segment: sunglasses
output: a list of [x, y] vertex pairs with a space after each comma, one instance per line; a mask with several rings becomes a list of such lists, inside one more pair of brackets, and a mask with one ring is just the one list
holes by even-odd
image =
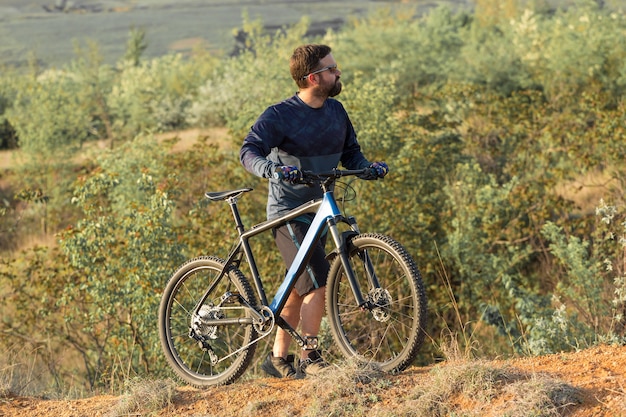
[[303, 80], [307, 79], [309, 75], [312, 75], [317, 74], [323, 72], [327, 70], [334, 74], [335, 73], [338, 71], [338, 67], [337, 64], [332, 64], [334, 65], [327, 66], [320, 69], [312, 72], [308, 74], [302, 78]]

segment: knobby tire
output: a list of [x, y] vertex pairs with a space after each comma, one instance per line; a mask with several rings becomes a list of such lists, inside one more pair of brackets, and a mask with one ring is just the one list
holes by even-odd
[[[256, 344], [252, 344], [240, 352], [218, 363], [212, 364], [207, 349], [202, 349], [198, 341], [190, 337], [192, 315], [203, 294], [218, 277], [224, 265], [224, 261], [215, 257], [200, 257], [187, 261], [173, 274], [164, 291], [159, 309], [158, 326], [161, 343], [166, 359], [179, 378], [196, 387], [230, 384], [243, 374], [253, 358]], [[214, 318], [248, 317], [249, 313], [239, 303], [220, 306], [221, 297], [228, 291], [239, 294], [252, 305], [256, 305], [255, 296], [250, 284], [239, 270], [233, 266], [203, 303], [204, 310]], [[217, 358], [223, 358], [240, 348], [247, 345], [256, 338], [256, 332], [252, 325], [233, 324], [216, 326], [200, 326], [201, 333], [209, 334], [208, 345]]]
[[[330, 328], [337, 347], [346, 358], [354, 358], [360, 363], [372, 366], [386, 372], [397, 373], [407, 368], [414, 360], [425, 337], [424, 329], [427, 317], [427, 303], [421, 275], [415, 263], [404, 247], [394, 240], [381, 234], [360, 234], [352, 238], [348, 245], [350, 263], [365, 299], [374, 300], [379, 304], [373, 309], [358, 306], [339, 256], [334, 256], [327, 281], [326, 307]], [[373, 289], [369, 282], [363, 260], [364, 252], [368, 255], [380, 285], [380, 289]]]

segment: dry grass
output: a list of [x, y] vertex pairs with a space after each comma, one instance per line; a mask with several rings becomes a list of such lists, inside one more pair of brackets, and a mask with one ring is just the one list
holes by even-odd
[[482, 361], [472, 361], [452, 365], [438, 366], [433, 369], [426, 381], [413, 389], [412, 395], [413, 401], [406, 403], [408, 412], [415, 413], [410, 415], [446, 416], [451, 415], [482, 416], [514, 416], [518, 417], [545, 416], [559, 416], [562, 409], [567, 406], [580, 403], [580, 395], [578, 390], [565, 383], [540, 374], [528, 374], [506, 367], [493, 367]]
[[[581, 402], [579, 390], [563, 382], [539, 373], [526, 373], [507, 366], [492, 366], [489, 362], [478, 360], [463, 360], [452, 363], [445, 362], [434, 367], [414, 385], [407, 387], [405, 398], [387, 398], [387, 394], [398, 389], [386, 375], [374, 369], [363, 369], [352, 363], [334, 366], [327, 372], [320, 375], [309, 377], [296, 395], [306, 397], [307, 407], [301, 415], [312, 416], [366, 416], [370, 417], [385, 416], [427, 416], [431, 417], [458, 416], [514, 416], [518, 417], [543, 416], [560, 416], [564, 408]], [[271, 397], [248, 404], [247, 415], [254, 415], [272, 404]]]
[[563, 409], [569, 406], [581, 403], [582, 401], [579, 390], [563, 382], [542, 374], [534, 374], [524, 378], [523, 377], [504, 387], [504, 393], [509, 395], [514, 399], [509, 406], [509, 414], [513, 416], [560, 416]]
[[43, 375], [48, 369], [42, 365], [42, 359], [41, 354], [43, 347], [38, 348], [28, 347], [28, 344], [19, 345], [17, 343], [9, 346], [6, 350], [0, 351], [1, 360], [0, 361], [0, 399], [15, 396], [19, 396], [30, 395], [36, 393], [40, 394], [46, 391]]
[[129, 382], [128, 389], [128, 393], [120, 397], [118, 404], [107, 414], [107, 417], [116, 417], [134, 415], [149, 415], [157, 412], [173, 404], [176, 394], [176, 384], [171, 380], [150, 380], [134, 379]]
[[[318, 375], [307, 377], [307, 383], [301, 388], [301, 395], [309, 395], [314, 394], [304, 415], [309, 416], [377, 416], [372, 411], [373, 406], [380, 402], [382, 392], [391, 384], [384, 373], [374, 368], [363, 368], [353, 361], [348, 361], [340, 365], [332, 365], [326, 370]], [[384, 415], [388, 415], [389, 410], [386, 410]]]
[[437, 366], [432, 370], [424, 384], [414, 387], [411, 396], [413, 400], [409, 407], [415, 411], [415, 415], [444, 416], [449, 415], [458, 408], [457, 402], [463, 403], [466, 409], [465, 402], [470, 401], [474, 404], [469, 408], [480, 416], [498, 394], [497, 386], [506, 379], [506, 374], [503, 370], [489, 367], [480, 361], [458, 363], [453, 365]]

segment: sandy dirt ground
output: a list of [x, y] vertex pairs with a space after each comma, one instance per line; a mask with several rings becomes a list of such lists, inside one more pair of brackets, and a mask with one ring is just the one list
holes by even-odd
[[[565, 353], [541, 357], [487, 362], [487, 366], [512, 369], [526, 375], [542, 375], [552, 377], [577, 389], [580, 393], [580, 403], [563, 408], [561, 415], [576, 417], [615, 417], [626, 416], [626, 347], [599, 346], [576, 353]], [[207, 416], [310, 416], [308, 405], [317, 394], [310, 380], [294, 380], [288, 381], [269, 378], [259, 378], [222, 387], [215, 387], [202, 390], [181, 386], [172, 404], [151, 415], [192, 417]], [[13, 397], [0, 399], [0, 417], [41, 417], [45, 416], [66, 417], [108, 416], [120, 401], [120, 397], [108, 396], [99, 396], [78, 400], [46, 400], [33, 398]], [[430, 384], [433, 367], [412, 367], [399, 375], [387, 377], [390, 383], [379, 396], [371, 411], [403, 409], [411, 398], [412, 389], [419, 384]], [[493, 411], [484, 410], [479, 414], [483, 417], [507, 415], [496, 411], [506, 409], [507, 403], [523, 400], [500, 395], [492, 398]], [[472, 398], [454, 398], [459, 415], [476, 415], [462, 413], [471, 411]], [[450, 366], [444, 362], [435, 366]]]

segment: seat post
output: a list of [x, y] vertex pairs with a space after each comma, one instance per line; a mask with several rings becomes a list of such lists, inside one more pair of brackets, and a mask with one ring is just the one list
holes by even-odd
[[242, 235], [245, 230], [245, 228], [242, 222], [242, 220], [237, 207], [237, 196], [235, 196], [227, 198], [228, 205], [229, 204], [236, 224], [236, 228], [240, 236], [241, 235]]

